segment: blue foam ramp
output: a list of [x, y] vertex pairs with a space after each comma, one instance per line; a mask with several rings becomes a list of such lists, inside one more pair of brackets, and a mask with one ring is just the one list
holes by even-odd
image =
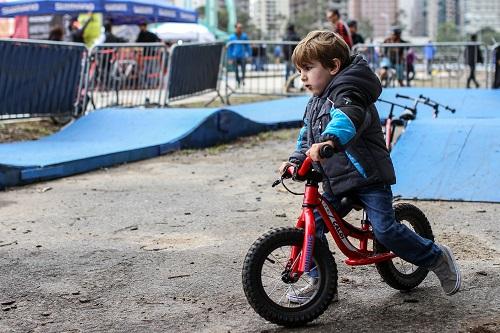
[[444, 119], [430, 120], [425, 119], [411, 122], [392, 152], [397, 178], [397, 183], [393, 188], [394, 194], [405, 198], [455, 200], [466, 201], [500, 202], [500, 179], [498, 171], [500, 167], [500, 119]]
[[175, 150], [185, 148], [200, 148], [231, 140], [242, 136], [254, 134], [265, 130], [300, 125], [308, 97], [298, 97], [275, 101], [255, 103], [223, 109], [210, 108], [204, 109], [141, 109], [111, 108], [99, 110], [81, 118], [59, 132], [44, 138], [34, 141], [0, 144], [0, 188], [70, 175], [125, 162], [135, 161], [160, 155]]

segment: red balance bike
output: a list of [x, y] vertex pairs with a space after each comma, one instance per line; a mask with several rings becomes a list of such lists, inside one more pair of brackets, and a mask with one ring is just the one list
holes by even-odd
[[[456, 109], [450, 107], [439, 103], [431, 99], [420, 94], [418, 98], [402, 95], [397, 93], [394, 97], [398, 98], [407, 99], [413, 101], [413, 106], [408, 106], [378, 98], [378, 101], [389, 104], [390, 108], [389, 114], [382, 124], [386, 142], [386, 146], [390, 152], [396, 142], [396, 127], [405, 128], [409, 121], [415, 120], [417, 113], [417, 107], [419, 103], [431, 107], [433, 110], [433, 117], [437, 119], [440, 107], [445, 110], [455, 113]], [[395, 107], [400, 107], [403, 111], [398, 117], [395, 117], [394, 112]]]
[[[296, 181], [305, 181], [305, 189], [302, 210], [295, 227], [273, 229], [263, 235], [254, 242], [245, 257], [242, 274], [243, 288], [249, 303], [258, 314], [270, 322], [285, 326], [300, 326], [315, 319], [327, 309], [337, 292], [337, 267], [333, 256], [327, 244], [316, 237], [314, 210], [318, 211], [337, 246], [347, 258], [344, 263], [351, 266], [375, 264], [379, 273], [387, 284], [398, 290], [409, 290], [419, 285], [425, 278], [428, 273], [427, 269], [417, 267], [397, 257], [376, 240], [364, 210], [360, 227], [355, 226], [345, 221], [328, 201], [319, 193], [318, 186], [324, 176], [315, 169], [311, 160], [308, 156], [299, 168], [289, 167], [283, 176], [272, 185], [276, 186], [286, 178], [291, 178]], [[394, 205], [396, 220], [405, 224], [423, 237], [433, 240], [433, 235], [430, 224], [424, 214], [415, 206], [404, 203]], [[311, 273], [315, 275], [313, 292], [307, 298], [297, 302], [292, 301], [300, 291], [311, 286]], [[355, 198], [342, 198], [341, 204], [347, 209], [363, 209]], [[322, 159], [333, 156], [333, 147], [327, 145], [322, 147], [321, 153]], [[283, 184], [288, 191], [292, 192]]]

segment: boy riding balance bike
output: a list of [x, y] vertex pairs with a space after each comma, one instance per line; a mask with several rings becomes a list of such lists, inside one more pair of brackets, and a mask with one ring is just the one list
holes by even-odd
[[[292, 59], [299, 71], [304, 85], [313, 95], [306, 107], [303, 126], [300, 131], [295, 152], [280, 168], [281, 180], [288, 178], [306, 182], [302, 211], [295, 228], [281, 228], [270, 231], [256, 240], [246, 255], [242, 275], [244, 291], [250, 304], [259, 315], [276, 324], [287, 326], [299, 326], [313, 320], [323, 313], [337, 295], [337, 270], [324, 233], [331, 233], [337, 246], [347, 257], [346, 264], [351, 265], [374, 264], [386, 283], [399, 290], [409, 290], [419, 285], [431, 270], [437, 275], [446, 294], [451, 295], [459, 290], [461, 283], [460, 270], [450, 249], [434, 242], [431, 228], [425, 216], [417, 207], [407, 204], [393, 205], [391, 185], [395, 183], [395, 175], [389, 152], [386, 147], [377, 111], [374, 105], [382, 90], [380, 82], [361, 55], [350, 56], [349, 48], [339, 35], [326, 31], [312, 31], [295, 48]], [[363, 217], [360, 229], [342, 219], [352, 208], [363, 208]], [[319, 182], [323, 185], [323, 194], [319, 194]], [[352, 239], [359, 241], [359, 247], [352, 244]]]

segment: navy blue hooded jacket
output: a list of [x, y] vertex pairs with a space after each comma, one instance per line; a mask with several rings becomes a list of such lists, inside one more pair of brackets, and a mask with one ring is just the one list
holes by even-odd
[[289, 160], [296, 163], [301, 163], [306, 157], [305, 153], [312, 144], [332, 140], [336, 149], [334, 156], [321, 162], [321, 166], [325, 174], [323, 189], [337, 195], [359, 188], [379, 184], [391, 185], [395, 183], [395, 174], [388, 150], [385, 144], [378, 113], [374, 104], [382, 91], [381, 83], [361, 55], [351, 56], [351, 63], [331, 79], [321, 96], [313, 96], [309, 101], [304, 114], [304, 125], [299, 134], [296, 149]]

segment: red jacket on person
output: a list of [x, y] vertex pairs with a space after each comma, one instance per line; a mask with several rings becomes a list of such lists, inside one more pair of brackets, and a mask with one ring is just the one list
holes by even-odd
[[347, 26], [343, 21], [339, 20], [336, 24], [335, 26], [335, 30], [334, 32], [338, 33], [344, 40], [351, 49], [353, 45], [349, 30]]

